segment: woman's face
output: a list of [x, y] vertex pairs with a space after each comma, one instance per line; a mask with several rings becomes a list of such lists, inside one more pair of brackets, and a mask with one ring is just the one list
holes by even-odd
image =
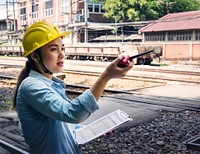
[[54, 40], [45, 45], [40, 48], [40, 54], [44, 65], [50, 72], [54, 73], [58, 73], [62, 72], [64, 64], [65, 56], [64, 45], [61, 38], [58, 38]]

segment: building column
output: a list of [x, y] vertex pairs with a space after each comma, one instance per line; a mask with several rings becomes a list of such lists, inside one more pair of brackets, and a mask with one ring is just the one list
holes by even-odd
[[192, 40], [189, 44], [189, 61], [192, 61], [193, 57], [192, 59], [193, 55], [193, 42]]
[[[28, 28], [32, 23], [32, 21], [30, 19], [30, 13], [31, 15], [32, 11], [30, 11], [30, 6], [33, 6], [31, 5], [30, 5], [30, 1], [25, 1], [28, 2], [26, 4], [27, 10], [27, 14], [28, 12], [27, 16]], [[31, 19], [32, 19], [32, 18], [31, 17]]]
[[[56, 3], [55, 10], [57, 10], [53, 12], [57, 14], [55, 14], [56, 18], [56, 23], [59, 27], [60, 23], [59, 25], [60, 20], [57, 19], [59, 19], [58, 16], [58, 2], [59, 4], [58, 0], [56, 0], [54, 4]], [[60, 9], [61, 9], [61, 8], [60, 7]]]

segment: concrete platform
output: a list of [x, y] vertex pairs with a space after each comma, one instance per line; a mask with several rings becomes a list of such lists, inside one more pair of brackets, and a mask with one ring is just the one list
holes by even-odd
[[[87, 124], [101, 117], [118, 109], [124, 110], [127, 114], [128, 113], [133, 120], [129, 124], [130, 127], [143, 122], [150, 121], [157, 117], [160, 113], [161, 110], [174, 111], [179, 111], [182, 109], [167, 107], [159, 106], [155, 105], [145, 104], [138, 103], [133, 101], [132, 103], [127, 104], [127, 102], [123, 100], [118, 100], [110, 98], [104, 97], [102, 97], [99, 102], [100, 109], [91, 115], [83, 124]], [[170, 99], [174, 99], [178, 102], [176, 103], [186, 100], [192, 103], [194, 99], [195, 101], [195, 106], [196, 104], [200, 106], [200, 85], [169, 85], [165, 86], [162, 86], [158, 87], [148, 88], [141, 90], [135, 92], [135, 95], [141, 94], [146, 97], [146, 99], [150, 98], [151, 96], [160, 98], [164, 99], [162, 103], [167, 103]], [[132, 97], [136, 97], [134, 95], [134, 93]]]
[[183, 85], [173, 84], [171, 85], [163, 86], [152, 88], [148, 88], [138, 91], [136, 91], [144, 94], [160, 96], [175, 97], [181, 99], [185, 98], [188, 99], [196, 99], [194, 98], [200, 99], [200, 85], [198, 84], [186, 85], [188, 84]]

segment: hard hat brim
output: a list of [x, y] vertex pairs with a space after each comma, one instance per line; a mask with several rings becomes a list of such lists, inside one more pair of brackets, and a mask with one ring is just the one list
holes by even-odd
[[65, 38], [66, 37], [70, 35], [71, 33], [72, 32], [69, 31], [61, 33], [61, 37]]

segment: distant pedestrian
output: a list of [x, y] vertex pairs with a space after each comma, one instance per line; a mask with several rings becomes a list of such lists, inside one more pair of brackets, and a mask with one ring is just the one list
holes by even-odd
[[17, 110], [21, 124], [24, 137], [26, 142], [29, 146], [29, 150], [31, 154], [81, 154], [82, 151], [76, 142], [76, 137], [75, 130], [81, 127], [79, 123], [85, 120], [94, 112], [100, 108], [97, 103], [108, 81], [113, 78], [119, 78], [125, 76], [128, 71], [132, 68], [134, 62], [130, 62], [128, 66], [124, 68], [118, 67], [118, 63], [124, 57], [118, 58], [111, 63], [100, 76], [93, 86], [78, 97], [71, 101], [65, 94], [65, 83], [61, 80], [53, 76], [53, 73], [57, 73], [62, 72], [64, 64], [65, 58], [64, 44], [63, 44], [62, 39], [70, 34], [70, 32], [61, 32], [55, 25], [42, 21], [35, 23], [28, 28], [24, 35], [23, 40], [24, 56], [28, 58], [25, 66], [19, 76], [16, 91], [14, 98], [14, 103], [13, 107]]

